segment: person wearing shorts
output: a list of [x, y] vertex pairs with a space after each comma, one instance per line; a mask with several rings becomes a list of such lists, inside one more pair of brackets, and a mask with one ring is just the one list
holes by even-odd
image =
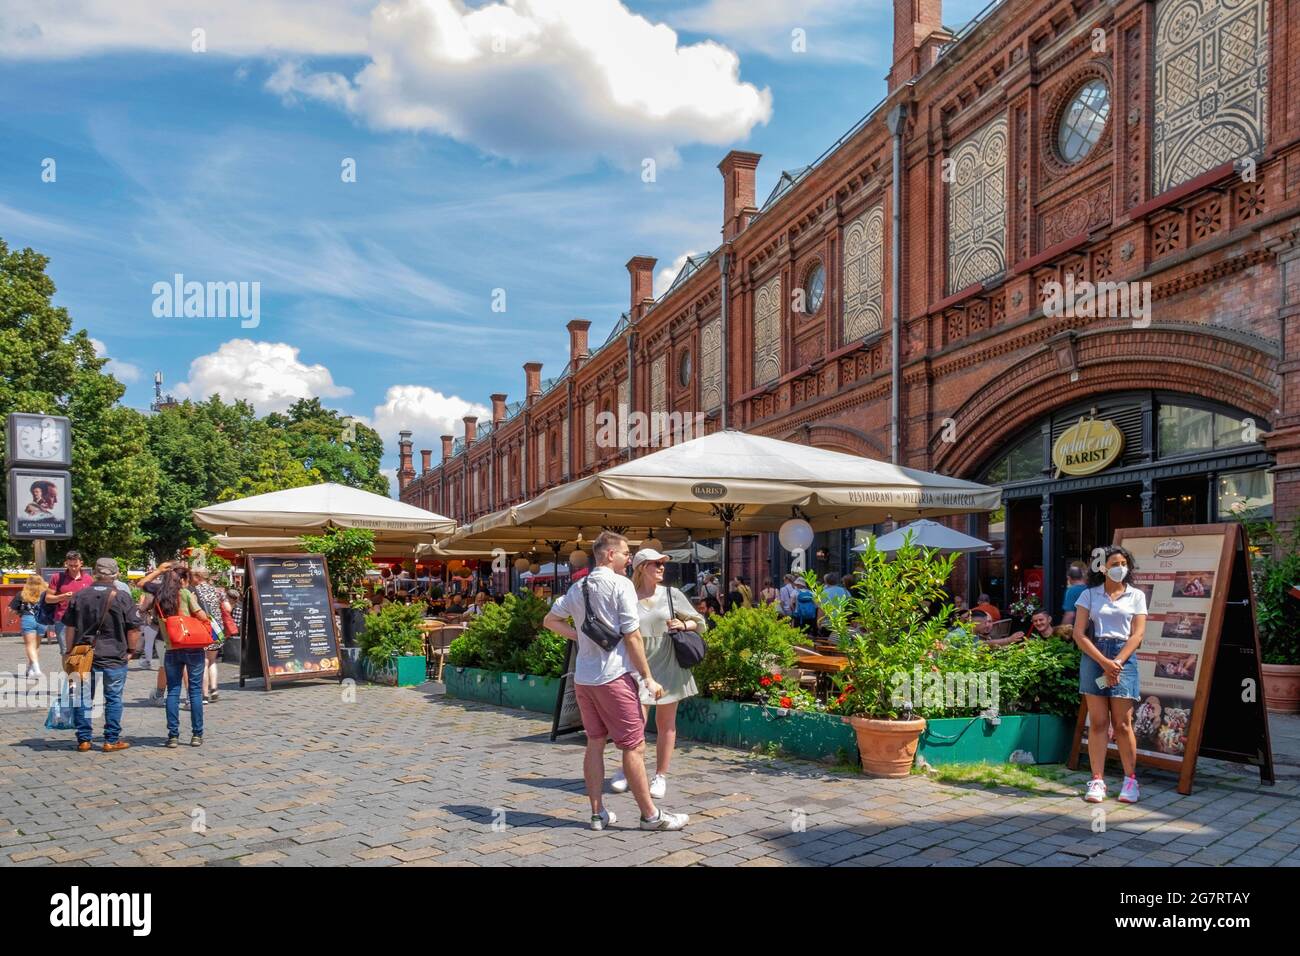
[[1084, 800], [1099, 803], [1106, 798], [1104, 772], [1109, 736], [1112, 729], [1125, 776], [1118, 800], [1135, 804], [1140, 796], [1135, 774], [1137, 745], [1133, 722], [1134, 710], [1140, 695], [1137, 650], [1143, 638], [1148, 609], [1145, 594], [1128, 581], [1136, 566], [1131, 554], [1121, 546], [1106, 547], [1100, 570], [1092, 575], [1090, 586], [1079, 595], [1074, 608], [1073, 637], [1082, 652], [1080, 667], [1080, 691], [1088, 710], [1088, 750], [1092, 775]]
[[38, 574], [33, 574], [28, 577], [21, 592], [15, 595], [10, 604], [10, 609], [19, 615], [21, 632], [28, 662], [25, 677], [30, 680], [42, 677], [38, 655], [40, 635], [44, 633], [45, 627], [38, 621], [47, 585], [43, 578]]
[[[630, 558], [627, 538], [612, 532], [603, 532], [592, 546], [595, 569], [558, 599], [545, 618], [543, 626], [577, 644], [573, 678], [576, 697], [588, 741], [584, 757], [584, 777], [591, 806], [591, 829], [601, 831], [617, 821], [617, 816], [603, 807], [605, 743], [611, 738], [623, 755], [623, 771], [640, 811], [641, 830], [680, 830], [688, 823], [688, 815], [667, 813], [656, 806], [651, 795], [645, 765], [644, 717], [641, 706], [637, 674], [641, 676], [648, 694], [658, 700], [665, 691], [651, 676], [641, 632], [635, 587], [624, 572]], [[607, 651], [583, 633], [588, 601], [593, 615], [622, 635], [622, 640]]]

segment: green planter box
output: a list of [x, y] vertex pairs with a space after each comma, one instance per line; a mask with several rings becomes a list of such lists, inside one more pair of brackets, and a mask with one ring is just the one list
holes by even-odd
[[1017, 749], [1033, 754], [1036, 763], [1059, 763], [1066, 759], [1075, 718], [1033, 714], [1022, 715], [1002, 715], [999, 724], [995, 726], [982, 718], [946, 718], [929, 720], [918, 744], [918, 754], [931, 764], [974, 763], [1006, 763]]
[[395, 656], [391, 659], [394, 666], [397, 686], [415, 686], [425, 683], [427, 679], [427, 661], [424, 655], [417, 656]]
[[560, 683], [559, 678], [550, 678], [527, 674], [501, 673], [499, 677], [500, 683], [500, 706], [546, 714], [553, 714]]
[[497, 705], [501, 705], [501, 682], [499, 673], [476, 668], [447, 666], [444, 671], [444, 679], [447, 697], [476, 701]]
[[[677, 724], [679, 738], [753, 750], [778, 745], [785, 754], [815, 760], [856, 759], [856, 739], [852, 729], [838, 717], [819, 713], [785, 711], [753, 704], [697, 697], [682, 701], [678, 708]], [[646, 727], [653, 732], [654, 718], [653, 709]]]

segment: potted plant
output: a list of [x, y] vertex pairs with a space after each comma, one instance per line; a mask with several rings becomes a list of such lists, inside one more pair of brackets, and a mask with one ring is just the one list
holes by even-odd
[[781, 616], [776, 605], [758, 605], [751, 607], [734, 607], [724, 615], [712, 615], [708, 631], [703, 634], [707, 649], [706, 657], [694, 668], [693, 673], [700, 691], [704, 695], [741, 701], [753, 700], [768, 688], [761, 682], [775, 671], [786, 671], [795, 664], [794, 646], [805, 636]]
[[370, 605], [366, 595], [365, 582], [367, 573], [372, 567], [372, 557], [375, 548], [373, 532], [363, 529], [348, 529], [330, 528], [322, 535], [301, 537], [302, 546], [309, 552], [322, 554], [326, 558], [332, 590], [345, 647], [355, 647], [366, 624], [366, 611]]
[[1252, 583], [1255, 596], [1257, 621], [1261, 650], [1265, 702], [1268, 710], [1281, 713], [1300, 713], [1300, 602], [1288, 593], [1300, 580], [1300, 526], [1287, 535], [1281, 535], [1272, 521], [1248, 521], [1247, 527], [1252, 563]]
[[424, 640], [420, 625], [424, 618], [420, 606], [395, 603], [389, 603], [367, 615], [365, 627], [360, 639], [368, 670], [373, 675], [393, 675], [397, 686], [413, 686], [426, 681], [427, 666], [424, 650]]
[[841, 692], [833, 704], [855, 731], [863, 771], [877, 776], [902, 777], [910, 773], [920, 735], [925, 730], [925, 700], [913, 685], [913, 674], [974, 667], [979, 653], [967, 629], [950, 638], [952, 606], [945, 604], [944, 584], [951, 574], [956, 557], [913, 546], [910, 535], [891, 559], [871, 543], [861, 557], [861, 568], [848, 598], [826, 604], [825, 591], [811, 572], [804, 574], [848, 663], [839, 676]]

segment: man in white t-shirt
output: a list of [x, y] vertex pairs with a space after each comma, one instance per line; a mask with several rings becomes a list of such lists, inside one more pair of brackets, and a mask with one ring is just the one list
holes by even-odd
[[[624, 774], [641, 813], [640, 828], [648, 830], [680, 830], [688, 823], [688, 815], [660, 811], [652, 801], [645, 767], [644, 716], [641, 708], [637, 675], [641, 676], [648, 691], [658, 700], [664, 690], [651, 676], [640, 631], [637, 592], [625, 572], [630, 554], [627, 538], [612, 532], [602, 532], [592, 547], [594, 570], [557, 600], [544, 620], [544, 627], [577, 643], [574, 677], [575, 694], [588, 740], [584, 760], [584, 777], [592, 811], [591, 828], [599, 831], [616, 822], [616, 816], [603, 807], [605, 741], [610, 737], [622, 753]], [[621, 634], [623, 639], [608, 651], [582, 632], [589, 600], [592, 615]]]

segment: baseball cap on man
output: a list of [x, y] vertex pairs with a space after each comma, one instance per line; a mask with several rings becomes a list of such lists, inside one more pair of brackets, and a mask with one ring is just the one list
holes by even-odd
[[632, 560], [633, 571], [642, 564], [648, 561], [659, 562], [670, 560], [668, 556], [654, 549], [644, 548], [637, 551]]
[[94, 567], [94, 574], [99, 577], [111, 577], [116, 578], [119, 574], [119, 567], [115, 559], [108, 557], [101, 557], [96, 560]]

